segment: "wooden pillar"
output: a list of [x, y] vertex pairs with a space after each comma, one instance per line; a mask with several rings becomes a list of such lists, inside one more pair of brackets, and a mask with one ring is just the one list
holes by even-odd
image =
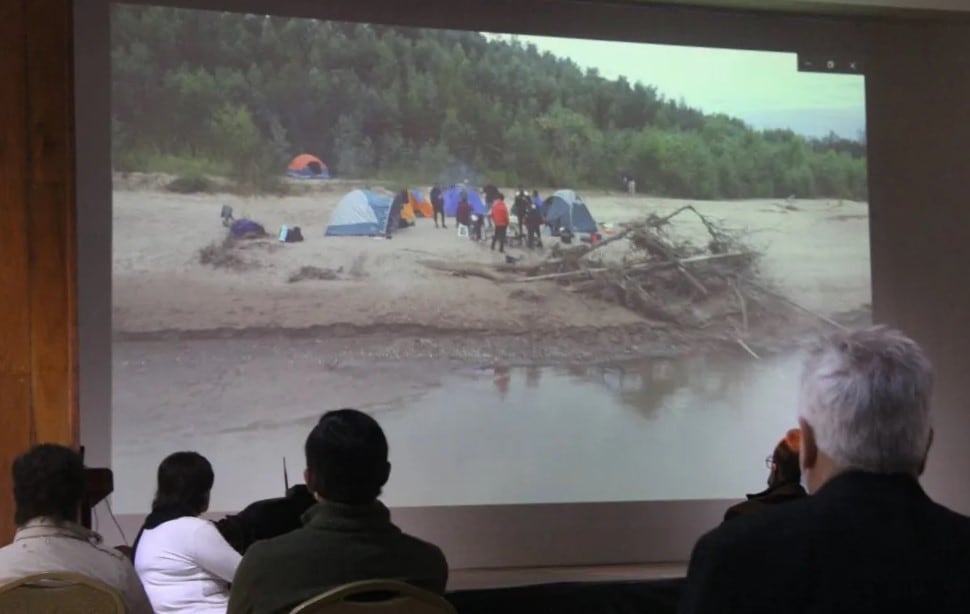
[[51, 442], [77, 446], [76, 267], [74, 168], [73, 0], [0, 0], [0, 188], [0, 544], [8, 543], [14, 532], [11, 469], [12, 458], [36, 443]]

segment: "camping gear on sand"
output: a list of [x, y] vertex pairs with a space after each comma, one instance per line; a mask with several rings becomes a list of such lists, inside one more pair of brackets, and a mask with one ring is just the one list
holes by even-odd
[[264, 227], [255, 221], [243, 218], [232, 223], [230, 227], [230, 235], [234, 238], [259, 238], [266, 235]]

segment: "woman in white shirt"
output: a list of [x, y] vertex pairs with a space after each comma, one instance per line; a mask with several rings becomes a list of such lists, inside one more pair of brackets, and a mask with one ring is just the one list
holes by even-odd
[[195, 452], [178, 452], [164, 459], [158, 469], [158, 486], [152, 509], [134, 544], [134, 564], [156, 614], [225, 614], [228, 605], [229, 587], [241, 557], [225, 540], [212, 522], [199, 518], [208, 508], [210, 492], [214, 482], [214, 475], [209, 461]]

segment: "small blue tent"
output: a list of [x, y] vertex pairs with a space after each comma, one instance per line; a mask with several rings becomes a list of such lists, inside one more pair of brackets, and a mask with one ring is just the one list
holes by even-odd
[[553, 236], [558, 236], [561, 228], [568, 228], [574, 233], [597, 233], [598, 227], [584, 201], [573, 190], [560, 190], [545, 200], [542, 206], [543, 216], [551, 228]]
[[331, 215], [330, 223], [326, 230], [325, 236], [371, 236], [384, 235], [388, 232], [392, 201], [390, 197], [363, 190], [355, 190], [350, 192], [341, 199]]
[[480, 196], [475, 189], [470, 187], [466, 188], [462, 186], [453, 186], [445, 191], [443, 196], [444, 200], [444, 214], [450, 217], [455, 217], [457, 213], [458, 205], [460, 201], [462, 190], [466, 191], [469, 204], [472, 206], [473, 213], [479, 215], [484, 215], [486, 212], [486, 207]]

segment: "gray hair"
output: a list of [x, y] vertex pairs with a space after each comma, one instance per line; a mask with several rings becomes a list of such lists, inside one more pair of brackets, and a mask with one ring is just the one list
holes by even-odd
[[929, 401], [933, 382], [932, 365], [918, 344], [898, 331], [883, 327], [875, 327], [857, 331], [837, 334], [821, 341], [810, 351], [802, 378], [800, 417], [812, 427], [819, 450], [828, 455], [840, 469], [854, 469], [877, 473], [899, 473], [918, 474], [923, 464], [930, 437]]

